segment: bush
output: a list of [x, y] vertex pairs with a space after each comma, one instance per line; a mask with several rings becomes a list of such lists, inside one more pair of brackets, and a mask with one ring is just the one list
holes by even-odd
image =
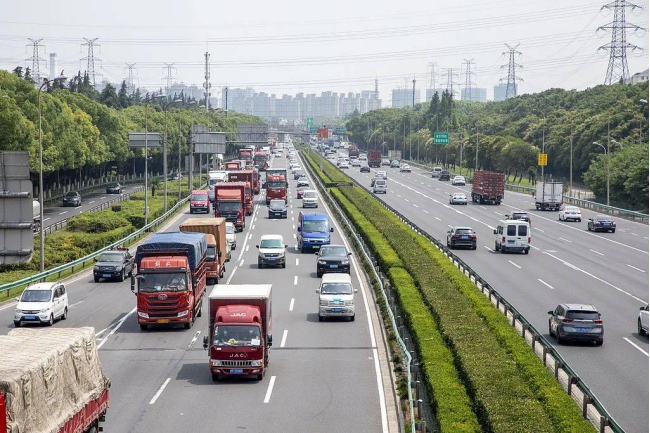
[[106, 211], [83, 213], [69, 219], [67, 226], [67, 230], [73, 232], [100, 233], [111, 231], [121, 227], [125, 227], [130, 225], [129, 221], [124, 216], [112, 211], [104, 210]]

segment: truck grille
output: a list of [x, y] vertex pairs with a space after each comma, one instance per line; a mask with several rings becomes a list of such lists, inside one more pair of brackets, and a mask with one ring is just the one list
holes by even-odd
[[249, 361], [236, 361], [224, 360], [222, 361], [221, 362], [222, 366], [227, 367], [250, 367], [252, 363], [249, 359]]
[[158, 294], [147, 296], [146, 300], [147, 308], [149, 316], [153, 318], [158, 317], [163, 317], [176, 316], [181, 307], [181, 295], [177, 294], [169, 294], [167, 299], [163, 300], [158, 299]]

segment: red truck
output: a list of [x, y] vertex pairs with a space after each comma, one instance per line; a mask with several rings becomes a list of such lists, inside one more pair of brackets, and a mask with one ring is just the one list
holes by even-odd
[[246, 200], [244, 184], [235, 186], [228, 182], [222, 182], [215, 185], [215, 216], [225, 218], [227, 222], [233, 223], [239, 232], [243, 231], [245, 226]]
[[265, 171], [269, 166], [269, 156], [266, 152], [262, 151], [263, 152], [255, 152], [254, 157], [254, 164], [260, 172], [261, 171]]
[[131, 290], [137, 295], [137, 319], [141, 330], [146, 330], [149, 325], [162, 324], [183, 324], [185, 329], [189, 329], [197, 317], [201, 315], [202, 300], [206, 287], [206, 268], [207, 240], [204, 233], [167, 232], [165, 233], [156, 233], [137, 247], [135, 258], [138, 274], [131, 277]]
[[215, 285], [209, 296], [209, 335], [204, 337], [203, 346], [209, 352], [209, 366], [213, 381], [218, 381], [221, 377], [236, 376], [253, 376], [258, 380], [262, 380], [268, 367], [270, 350], [272, 343], [272, 319], [271, 310], [272, 284], [249, 284], [247, 285]]
[[204, 212], [210, 214], [210, 206], [209, 195], [207, 190], [193, 190], [189, 199], [190, 203], [190, 213], [199, 212], [199, 211]]
[[245, 164], [241, 162], [243, 161], [235, 160], [237, 161], [230, 161], [225, 163], [225, 170], [228, 171], [233, 171], [242, 170], [245, 166]]
[[252, 215], [253, 209], [253, 197], [252, 190], [250, 182], [225, 182], [217, 186], [222, 189], [226, 189], [230, 188], [233, 189], [237, 189], [244, 188], [244, 195], [245, 199], [244, 204], [245, 214], [248, 216]]
[[474, 173], [472, 187], [472, 201], [477, 202], [482, 204], [486, 203], [499, 205], [503, 199], [505, 194], [505, 178], [504, 174], [490, 171], [475, 171]]
[[253, 194], [259, 194], [259, 173], [254, 169], [249, 169], [245, 170], [234, 171], [228, 172], [228, 182], [246, 182], [253, 186]]
[[271, 174], [267, 175], [266, 190], [266, 204], [269, 205], [271, 200], [276, 199], [283, 200], [287, 203], [287, 183], [283, 174]]
[[238, 150], [238, 156], [240, 160], [246, 161], [253, 160], [253, 150], [249, 148], [243, 148]]
[[357, 145], [353, 144], [350, 144], [348, 148], [348, 154], [350, 158], [356, 157], [358, 158], [360, 154], [360, 152]]
[[84, 327], [80, 328], [21, 329], [12, 329], [8, 335], [0, 336], [0, 432], [61, 433], [86, 433], [101, 430], [100, 423], [104, 421], [109, 404], [109, 392], [110, 382], [104, 375], [98, 353], [94, 328]]
[[188, 232], [203, 233], [207, 236], [206, 273], [206, 284], [218, 284], [219, 279], [223, 278], [225, 270], [225, 263], [227, 258], [226, 239], [226, 220], [223, 218], [189, 218], [179, 225], [180, 232]]
[[381, 151], [377, 150], [369, 150], [368, 153], [368, 163], [369, 167], [377, 167], [377, 168], [381, 166]]

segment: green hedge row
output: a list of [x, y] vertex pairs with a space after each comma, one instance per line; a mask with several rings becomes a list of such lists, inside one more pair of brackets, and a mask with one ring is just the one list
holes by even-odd
[[328, 160], [324, 158], [317, 152], [313, 150], [310, 150], [306, 153], [311, 157], [312, 163], [312, 167], [318, 172], [320, 172], [320, 160], [322, 160], [322, 165], [324, 174], [329, 178], [331, 182], [338, 183], [350, 183], [350, 178], [343, 173]]

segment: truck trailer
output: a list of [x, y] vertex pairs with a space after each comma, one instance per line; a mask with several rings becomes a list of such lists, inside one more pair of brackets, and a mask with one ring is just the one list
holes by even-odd
[[209, 326], [208, 335], [204, 337], [203, 347], [208, 350], [210, 371], [213, 381], [217, 381], [222, 377], [234, 376], [245, 377], [252, 376], [261, 381], [268, 367], [270, 350], [272, 343], [272, 317], [271, 310], [272, 284], [248, 284], [246, 285], [215, 285], [209, 296]]
[[536, 210], [552, 210], [558, 211], [563, 203], [563, 184], [558, 182], [537, 182], [535, 190], [535, 194]]
[[178, 226], [181, 232], [188, 232], [203, 233], [208, 235], [207, 241], [206, 268], [206, 284], [217, 284], [219, 279], [223, 277], [225, 270], [225, 263], [227, 258], [226, 239], [226, 220], [223, 218], [192, 218], [186, 220]]
[[138, 273], [131, 276], [131, 289], [137, 297], [137, 319], [141, 330], [146, 330], [149, 325], [162, 324], [183, 324], [185, 329], [190, 329], [196, 317], [200, 317], [203, 297], [206, 287], [206, 268], [207, 240], [204, 233], [165, 232], [156, 233], [137, 247], [135, 258]]
[[472, 201], [482, 204], [486, 204], [486, 203], [499, 205], [503, 199], [505, 194], [505, 178], [504, 174], [490, 171], [475, 171], [474, 173], [472, 187]]
[[245, 169], [247, 170], [231, 171], [228, 174], [228, 182], [248, 182], [252, 187], [254, 194], [259, 194], [259, 187], [258, 174], [257, 170], [253, 169]]
[[368, 163], [369, 167], [377, 167], [377, 168], [381, 166], [381, 151], [377, 150], [369, 150], [368, 153]]
[[93, 328], [83, 328], [13, 329], [6, 335], [0, 336], [0, 433], [96, 433], [101, 430], [100, 425], [104, 420], [109, 404], [109, 393], [110, 381], [103, 373]]
[[236, 187], [227, 186], [229, 182], [223, 182], [215, 185], [215, 217], [221, 217], [225, 218], [227, 222], [233, 223], [240, 233], [245, 226], [245, 216], [246, 204], [245, 189], [243, 185]]

